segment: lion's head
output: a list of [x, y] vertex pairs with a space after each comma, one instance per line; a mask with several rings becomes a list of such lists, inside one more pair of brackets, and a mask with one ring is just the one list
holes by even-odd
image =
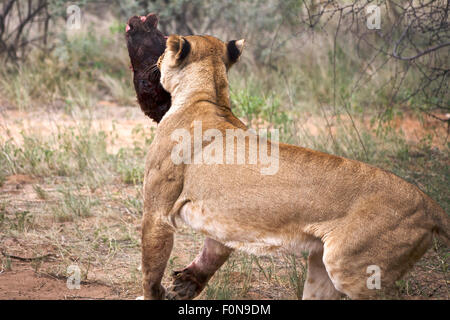
[[244, 44], [244, 40], [224, 42], [212, 36], [187, 36], [171, 35], [167, 41], [167, 48], [158, 60], [157, 64], [158, 68], [161, 72], [161, 82], [163, 86], [168, 92], [173, 93], [180, 83], [188, 83], [200, 77], [204, 78], [211, 77], [211, 79], [220, 76], [225, 75], [227, 70], [238, 60], [243, 50]]

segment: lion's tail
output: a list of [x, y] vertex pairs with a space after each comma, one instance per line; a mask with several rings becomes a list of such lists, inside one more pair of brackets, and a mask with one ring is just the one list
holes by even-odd
[[434, 223], [434, 227], [433, 231], [442, 241], [447, 247], [450, 247], [450, 218], [448, 214], [432, 199], [428, 196], [426, 194], [424, 198], [425, 202], [426, 212], [428, 216], [430, 216]]

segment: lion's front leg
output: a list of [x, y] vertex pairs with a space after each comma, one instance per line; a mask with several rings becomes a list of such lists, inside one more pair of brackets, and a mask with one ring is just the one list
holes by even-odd
[[156, 215], [153, 216], [144, 214], [142, 226], [142, 263], [143, 281], [144, 299], [164, 299], [165, 294], [165, 290], [161, 283], [167, 263], [173, 247], [173, 231], [171, 227], [161, 222]]
[[199, 255], [194, 260], [191, 264], [184, 269], [179, 271], [174, 271], [173, 276], [173, 284], [168, 290], [166, 297], [167, 299], [180, 300], [187, 300], [192, 299], [199, 295], [215, 272], [219, 269], [228, 258], [233, 250], [214, 240], [209, 238], [206, 238], [203, 248]]

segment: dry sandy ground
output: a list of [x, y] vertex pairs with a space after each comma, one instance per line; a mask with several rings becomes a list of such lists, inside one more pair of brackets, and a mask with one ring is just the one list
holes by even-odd
[[61, 110], [45, 110], [23, 111], [12, 109], [0, 108], [0, 137], [5, 138], [5, 137], [12, 138], [19, 142], [22, 139], [21, 132], [34, 133], [44, 137], [56, 134], [71, 126], [77, 126], [81, 123], [89, 122], [92, 129], [97, 131], [114, 132], [117, 134], [113, 143], [108, 144], [108, 152], [115, 153], [120, 147], [127, 146], [132, 146], [136, 138], [133, 129], [140, 128], [147, 132], [156, 127], [155, 123], [151, 121], [143, 115], [139, 108], [135, 107], [121, 107], [107, 101], [100, 101], [93, 111], [80, 110], [76, 110], [70, 114], [66, 113]]
[[37, 300], [56, 300], [65, 299], [73, 300], [77, 299], [90, 300], [121, 299], [122, 297], [118, 294], [113, 292], [113, 288], [105, 285], [92, 283], [82, 283], [79, 290], [74, 289], [72, 290], [68, 289], [66, 281], [46, 275], [42, 275], [30, 269], [26, 263], [17, 263], [13, 271], [7, 272], [0, 277], [0, 299]]

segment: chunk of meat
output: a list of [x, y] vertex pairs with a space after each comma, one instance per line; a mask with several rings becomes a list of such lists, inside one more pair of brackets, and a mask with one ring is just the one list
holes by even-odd
[[166, 47], [166, 37], [157, 29], [158, 19], [157, 14], [151, 13], [146, 16], [134, 16], [129, 19], [126, 28], [126, 36], [127, 46], [131, 62], [131, 66], [133, 71], [133, 81], [138, 101], [143, 112], [150, 118], [159, 123], [164, 115], [169, 109], [171, 105], [171, 97], [169, 93], [164, 90], [160, 83], [160, 73], [156, 65], [158, 59], [164, 51]]

